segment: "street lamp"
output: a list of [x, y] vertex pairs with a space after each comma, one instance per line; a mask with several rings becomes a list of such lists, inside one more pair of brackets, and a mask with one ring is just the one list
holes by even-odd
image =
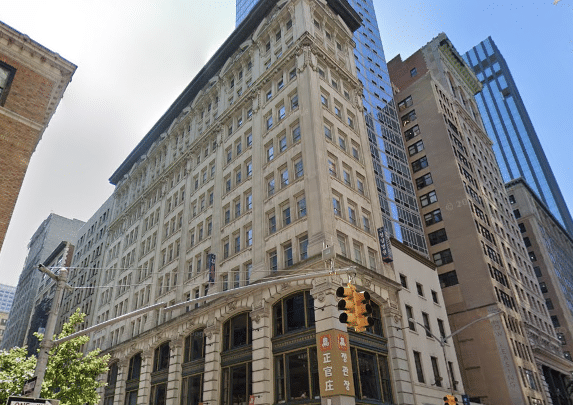
[[448, 339], [466, 329], [476, 323], [483, 320], [490, 318], [503, 312], [504, 311], [498, 311], [477, 319], [457, 330], [444, 337], [438, 337], [434, 335], [428, 327], [412, 318], [408, 318], [408, 321], [415, 323], [419, 325], [424, 328], [428, 335], [438, 342], [442, 348], [445, 363], [446, 371], [449, 381], [451, 394], [454, 395], [454, 389], [452, 381], [452, 376], [450, 370], [448, 369], [448, 365], [446, 353], [446, 344]]

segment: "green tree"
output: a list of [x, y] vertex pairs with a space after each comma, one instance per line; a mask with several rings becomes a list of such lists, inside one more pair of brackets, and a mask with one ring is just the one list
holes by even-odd
[[20, 348], [16, 347], [8, 351], [6, 350], [0, 350], [0, 404], [6, 404], [8, 397], [21, 394], [24, 383], [33, 376], [36, 363], [36, 357], [26, 358], [27, 352], [26, 347]]
[[[98, 381], [98, 376], [107, 372], [108, 368], [109, 355], [101, 356], [99, 348], [84, 355], [81, 349], [89, 340], [89, 336], [79, 336], [52, 348], [49, 353], [48, 363], [41, 391], [41, 397], [49, 399], [59, 399], [62, 405], [74, 405], [83, 404], [94, 405], [99, 402], [100, 397], [97, 393], [98, 388], [104, 386], [105, 382]], [[6, 403], [8, 396], [17, 396], [21, 394], [24, 382], [32, 376], [36, 363], [36, 357], [26, 358], [26, 348], [14, 348], [9, 351], [0, 351], [0, 404]], [[78, 309], [63, 326], [62, 331], [55, 340], [65, 337], [75, 332], [75, 327], [81, 323], [86, 316]], [[44, 337], [40, 334], [34, 334], [41, 340]]]

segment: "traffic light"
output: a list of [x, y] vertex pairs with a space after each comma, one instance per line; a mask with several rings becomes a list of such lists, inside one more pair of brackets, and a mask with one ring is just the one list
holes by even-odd
[[338, 302], [338, 309], [345, 311], [339, 315], [339, 319], [341, 323], [345, 323], [351, 327], [355, 327], [357, 318], [355, 312], [355, 305], [354, 296], [356, 289], [352, 284], [348, 283], [346, 287], [339, 287], [336, 291], [336, 296], [343, 299]]
[[371, 315], [372, 315], [372, 307], [370, 304], [370, 294], [366, 291], [361, 292], [354, 292], [354, 304], [356, 319], [355, 332], [361, 332], [365, 331], [367, 327], [374, 325], [374, 320]]
[[455, 405], [458, 403], [457, 398], [453, 395], [447, 395], [443, 398], [444, 400], [444, 405]]

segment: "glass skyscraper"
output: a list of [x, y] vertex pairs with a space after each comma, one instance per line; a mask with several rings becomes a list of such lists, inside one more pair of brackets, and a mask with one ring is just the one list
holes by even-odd
[[[374, 170], [385, 230], [399, 241], [425, 255], [427, 251], [423, 229], [417, 204], [416, 197], [400, 127], [379, 30], [372, 0], [348, 0], [348, 2], [362, 18], [362, 26], [353, 34], [356, 45], [354, 52], [358, 76], [364, 87], [363, 102], [371, 152], [374, 163]], [[242, 21], [258, 0], [237, 0], [236, 25]]]
[[483, 90], [475, 96], [487, 132], [494, 143], [494, 149], [503, 179], [507, 182], [522, 177], [555, 217], [567, 230], [573, 236], [573, 221], [538, 138], [507, 64], [491, 37], [488, 38], [464, 54], [464, 58], [471, 67], [483, 85]]

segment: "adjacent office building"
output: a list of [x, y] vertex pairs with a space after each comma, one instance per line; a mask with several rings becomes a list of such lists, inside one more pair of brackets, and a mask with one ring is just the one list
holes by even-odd
[[[27, 329], [25, 340], [29, 356], [36, 355], [40, 346], [40, 342], [34, 334], [35, 332], [44, 333], [50, 312], [55, 305], [56, 289], [57, 282], [46, 274], [42, 272], [37, 294], [34, 299], [32, 312]], [[68, 269], [71, 263], [74, 247], [70, 242], [62, 241], [46, 259], [42, 264], [56, 275], [60, 275], [60, 269], [64, 268]], [[58, 305], [62, 305], [61, 301]]]
[[1, 249], [17, 198], [31, 157], [54, 113], [77, 67], [56, 53], [0, 21], [0, 126], [2, 133], [0, 140], [0, 209], [0, 249]]
[[99, 280], [104, 262], [104, 255], [113, 205], [113, 197], [109, 197], [84, 225], [78, 230], [77, 237], [74, 242], [75, 247], [68, 276], [68, 284], [74, 288], [72, 291], [65, 291], [57, 324], [56, 331], [60, 332], [63, 325], [78, 308], [86, 315], [80, 327], [84, 329], [91, 326], [94, 322], [96, 301], [100, 291], [99, 286]]
[[9, 313], [11, 309], [14, 298], [16, 287], [0, 284], [0, 344], [1, 344], [4, 334]]
[[43, 263], [59, 244], [63, 240], [75, 238], [78, 230], [85, 222], [75, 219], [70, 219], [51, 213], [42, 223], [32, 237], [28, 246], [29, 251], [19, 280], [13, 304], [7, 324], [2, 347], [8, 349], [15, 346], [23, 346], [29, 322], [42, 274], [38, 269], [38, 264]]
[[[420, 216], [416, 202], [415, 193], [401, 135], [382, 43], [372, 0], [348, 0], [363, 22], [354, 33], [353, 38], [355, 43], [354, 56], [358, 78], [363, 86], [363, 114], [367, 128], [370, 150], [374, 165], [374, 173], [376, 181], [376, 189], [380, 203], [385, 232], [424, 255], [427, 253]], [[256, 4], [256, 0], [237, 0], [237, 24], [239, 24], [249, 10]], [[331, 48], [338, 48], [341, 44], [332, 40], [331, 34], [327, 28], [325, 35]]]
[[[353, 50], [353, 32], [360, 27], [360, 17], [344, 0], [269, 1], [259, 2], [109, 179], [116, 186], [95, 315], [96, 324], [158, 302], [170, 307], [143, 313], [92, 334], [92, 343], [113, 355], [106, 389], [102, 390], [104, 404], [245, 404], [254, 398], [256, 404], [285, 403], [320, 403], [324, 397], [334, 402], [417, 403], [416, 394], [439, 401], [451, 386], [442, 382], [450, 369], [455, 382], [461, 377], [449, 346], [446, 360], [437, 341], [425, 338], [405, 340], [407, 322], [403, 319], [394, 268], [409, 265], [422, 282], [425, 270], [435, 277], [434, 266], [399, 240], [391, 239], [395, 254], [394, 263], [383, 262], [377, 230], [383, 225], [366, 124], [360, 117], [364, 110]], [[354, 284], [370, 292], [376, 323], [364, 333], [349, 332], [339, 320], [335, 290], [348, 280], [347, 273], [316, 275], [321, 271], [350, 269]], [[435, 282], [426, 293], [436, 301], [428, 312], [430, 329], [441, 334], [438, 319], [446, 320], [443, 300]], [[416, 364], [415, 352], [424, 353], [422, 370], [428, 381], [413, 388], [409, 364]], [[418, 289], [410, 301], [422, 317], [422, 298]]]
[[569, 233], [573, 235], [573, 220], [549, 164], [506, 61], [491, 37], [489, 37], [464, 54], [464, 58], [483, 85], [483, 90], [474, 96], [487, 132], [494, 143], [494, 149], [504, 182], [522, 177], [559, 222]]
[[[549, 312], [551, 320], [563, 349], [565, 358], [573, 362], [573, 240], [566, 230], [553, 215], [525, 180], [520, 178], [507, 183], [506, 187], [514, 215], [517, 220], [520, 232], [533, 265], [533, 269], [539, 283], [539, 287], [544, 298], [545, 305]], [[568, 381], [561, 375], [555, 373], [550, 365], [543, 365], [542, 369], [547, 383], [551, 388], [553, 404], [568, 404], [563, 397], [568, 392], [565, 388]], [[529, 338], [536, 339], [536, 335]]]
[[391, 78], [397, 89], [396, 98], [408, 153], [423, 217], [430, 255], [437, 267], [451, 326], [455, 330], [489, 314], [501, 311], [499, 315], [477, 323], [454, 337], [466, 392], [474, 399], [487, 404], [535, 404], [548, 403], [552, 388], [544, 378], [543, 366], [550, 364], [555, 373], [568, 378], [571, 366], [564, 356], [542, 294], [538, 287], [532, 261], [523, 241], [497, 165], [491, 142], [484, 129], [473, 95], [481, 91], [482, 85], [443, 32], [404, 61], [398, 56], [388, 63]]

